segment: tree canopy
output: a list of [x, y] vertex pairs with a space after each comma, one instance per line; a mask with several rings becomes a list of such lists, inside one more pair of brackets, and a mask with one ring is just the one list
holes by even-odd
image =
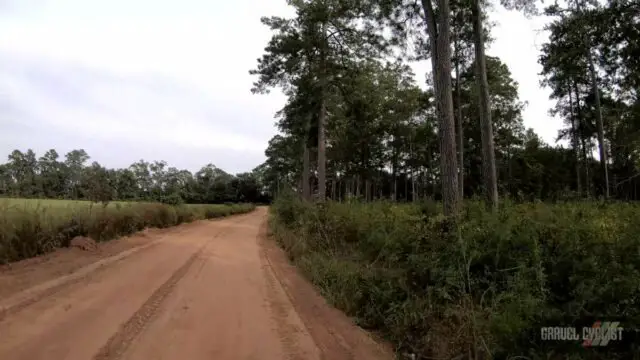
[[[550, 88], [557, 105], [549, 112], [564, 119], [565, 127], [558, 132], [558, 140], [569, 139], [569, 145], [545, 144], [532, 130], [523, 127], [522, 112], [526, 105], [518, 98], [518, 86], [507, 66], [497, 57], [484, 55], [483, 42], [491, 42], [491, 23], [486, 9], [494, 5], [487, 2], [376, 0], [310, 0], [289, 2], [297, 11], [295, 18], [263, 18], [274, 34], [252, 74], [259, 76], [253, 91], [262, 92], [280, 85], [289, 99], [277, 116], [279, 133], [269, 143], [266, 162], [260, 167], [266, 187], [273, 194], [285, 188], [297, 189], [302, 195], [339, 200], [349, 198], [411, 200], [426, 198], [444, 199], [454, 177], [460, 185], [459, 194], [468, 197], [482, 195], [491, 184], [484, 159], [495, 164], [498, 193], [516, 199], [552, 199], [601, 196], [638, 199], [640, 102], [638, 96], [640, 13], [635, 1], [613, 0], [603, 3], [569, 2], [566, 10], [551, 4], [542, 13], [549, 18], [550, 41], [543, 45], [539, 60], [543, 67], [541, 84]], [[426, 89], [418, 86], [408, 64], [415, 59], [432, 59], [434, 78], [427, 81]], [[501, 4], [532, 14], [538, 13], [538, 3], [530, 1], [508, 1]], [[437, 40], [441, 30], [451, 32], [446, 40]], [[446, 56], [452, 65], [436, 63]], [[446, 110], [451, 97], [454, 111]], [[491, 139], [482, 137], [489, 128]], [[451, 163], [459, 169], [450, 173]], [[471, 26], [476, 18], [481, 26]], [[456, 120], [452, 131], [450, 117]], [[451, 131], [457, 140], [451, 144]]]

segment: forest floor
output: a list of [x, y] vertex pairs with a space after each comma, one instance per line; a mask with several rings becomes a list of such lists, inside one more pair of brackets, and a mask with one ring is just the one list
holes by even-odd
[[262, 360], [301, 359], [392, 359], [393, 355], [388, 346], [380, 344], [342, 313], [330, 306], [288, 261], [283, 252], [267, 237], [266, 208], [258, 208], [255, 212], [212, 221], [198, 221], [168, 229], [150, 230], [128, 237], [99, 244], [97, 250], [64, 249], [39, 257], [0, 267], [0, 359], [25, 360], [52, 359], [82, 360], [91, 359], [258, 359]]

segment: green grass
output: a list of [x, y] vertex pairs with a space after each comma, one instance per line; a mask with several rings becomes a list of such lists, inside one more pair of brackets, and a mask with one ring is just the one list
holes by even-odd
[[322, 206], [307, 205], [291, 197], [281, 197], [271, 208], [270, 227], [275, 237], [293, 260], [331, 303], [355, 318], [359, 325], [379, 332], [394, 344], [399, 352], [415, 353], [418, 359], [447, 359], [474, 354], [473, 358], [520, 359], [629, 359], [640, 353], [637, 340], [635, 346], [584, 349], [579, 342], [549, 342], [540, 340], [540, 327], [545, 326], [590, 326], [589, 321], [619, 319], [626, 329], [640, 328], [640, 209], [636, 204], [584, 202], [553, 204], [536, 203], [516, 204], [504, 203], [497, 213], [488, 213], [479, 202], [467, 202], [459, 224], [459, 232], [450, 233], [437, 204], [400, 205], [387, 202], [365, 203], [328, 203]]
[[255, 208], [253, 204], [213, 205], [183, 205], [175, 206], [157, 203], [112, 202], [105, 206], [87, 201], [20, 199], [6, 199], [0, 199], [0, 263], [15, 261], [39, 255], [67, 245], [74, 236], [88, 236], [97, 241], [104, 241], [130, 234], [148, 227], [164, 228], [200, 219], [209, 219], [247, 212]]

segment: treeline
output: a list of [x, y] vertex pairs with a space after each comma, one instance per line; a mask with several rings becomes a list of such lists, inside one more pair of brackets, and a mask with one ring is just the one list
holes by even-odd
[[[609, 197], [628, 200], [640, 199], [640, 101], [638, 97], [640, 64], [637, 60], [640, 53], [640, 13], [637, 2], [614, 0], [599, 3], [569, 2], [566, 8], [548, 6], [550, 41], [543, 45], [539, 61], [543, 68], [544, 84], [552, 89], [557, 105], [551, 112], [564, 120], [566, 126], [558, 132], [558, 140], [568, 140], [568, 146], [546, 144], [530, 129], [523, 127], [522, 112], [526, 104], [518, 99], [518, 85], [501, 59], [484, 55], [484, 45], [491, 42], [491, 24], [487, 15], [488, 3], [479, 1], [434, 1], [370, 0], [357, 2], [308, 0], [292, 2], [297, 15], [290, 19], [274, 17], [262, 19], [274, 34], [252, 74], [258, 76], [253, 91], [261, 93], [280, 86], [289, 100], [277, 115], [280, 133], [270, 140], [266, 162], [260, 167], [271, 194], [292, 187], [305, 197], [343, 199], [350, 197], [415, 201], [424, 198], [442, 199], [450, 209], [458, 208], [459, 199], [482, 195], [494, 204], [499, 195], [517, 199], [564, 199]], [[420, 90], [407, 63], [416, 59], [431, 59], [432, 70], [426, 90]], [[510, 7], [530, 13], [539, 12], [536, 1], [503, 2]]]
[[25, 152], [14, 150], [8, 157], [8, 162], [0, 165], [0, 197], [40, 198], [86, 200], [105, 203], [113, 200], [162, 202], [172, 204], [192, 203], [197, 204], [209, 204], [230, 202], [261, 203], [270, 201], [262, 189], [259, 172], [253, 172], [234, 175], [227, 173], [211, 164], [205, 166], [195, 173], [171, 167], [164, 161], [149, 162], [141, 160], [123, 169], [109, 169], [94, 161], [89, 164], [90, 156], [82, 149], [69, 151], [62, 160], [57, 151], [52, 149], [38, 158], [35, 152], [30, 149]]

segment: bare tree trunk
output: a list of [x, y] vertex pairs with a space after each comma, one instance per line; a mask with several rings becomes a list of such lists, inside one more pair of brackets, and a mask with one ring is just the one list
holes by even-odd
[[479, 103], [482, 150], [483, 158], [483, 173], [485, 193], [487, 204], [490, 208], [496, 210], [498, 203], [498, 195], [494, 145], [490, 103], [489, 87], [487, 78], [483, 28], [482, 23], [482, 17], [479, 0], [473, 0], [472, 9], [474, 41], [476, 68], [476, 74], [479, 91]]
[[407, 202], [408, 200], [408, 178], [406, 170], [405, 170], [403, 175], [404, 181], [404, 201]]
[[422, 181], [422, 194], [423, 200], [426, 200], [427, 196], [427, 176], [426, 172], [427, 168], [425, 167], [423, 174]]
[[603, 122], [601, 105], [596, 73], [591, 53], [589, 50], [589, 56], [588, 56], [591, 80], [596, 110], [596, 118], [598, 138], [600, 161], [604, 178], [604, 198], [608, 199], [610, 194], [609, 183], [606, 146], [604, 136]]
[[574, 107], [573, 102], [573, 97], [571, 91], [569, 91], [569, 98], [570, 112], [571, 122], [572, 140], [572, 144], [574, 152], [576, 163], [575, 169], [576, 173], [576, 179], [577, 193], [582, 195], [581, 172], [580, 166], [579, 143], [577, 131], [575, 123]]
[[371, 184], [371, 200], [374, 201], [375, 201], [377, 197], [377, 192], [376, 194], [377, 188], [377, 181], [373, 180]]
[[[326, 195], [326, 141], [325, 136], [326, 114], [326, 95], [327, 77], [325, 60], [326, 62], [326, 49], [323, 47], [320, 52], [320, 93], [320, 111], [318, 119], [318, 152], [317, 156], [318, 184], [318, 199], [320, 202], [324, 202]], [[323, 44], [327, 42], [326, 35], [326, 26], [323, 22], [322, 27]]]
[[413, 139], [414, 135], [412, 130], [412, 132], [411, 137], [409, 143], [409, 151], [410, 155], [409, 157], [411, 166], [410, 164], [409, 168], [411, 180], [411, 201], [414, 202], [416, 201], [416, 189], [415, 174], [413, 164], [414, 164], [413, 153]]
[[513, 174], [512, 163], [511, 146], [509, 144], [506, 148], [506, 154], [508, 170], [508, 175], [507, 173], [508, 181], [508, 188], [507, 193], [510, 194], [512, 193], [512, 185], [513, 181], [512, 174]]
[[[462, 123], [462, 115], [460, 83], [459, 58], [457, 53], [455, 67], [456, 79], [455, 90], [456, 94], [457, 112], [456, 126], [457, 136], [458, 164], [459, 170], [458, 177], [459, 193], [460, 199], [464, 199], [464, 176], [465, 172], [464, 165], [464, 135]], [[458, 52], [458, 45], [456, 42], [456, 52]]]
[[394, 143], [392, 147], [392, 174], [393, 182], [392, 195], [391, 199], [395, 202], [397, 199], [397, 150], [395, 144], [396, 139], [394, 134]]
[[434, 82], [434, 88], [437, 100], [437, 110], [439, 119], [441, 162], [441, 172], [444, 214], [447, 216], [456, 215], [459, 209], [458, 175], [458, 168], [456, 154], [455, 126], [453, 106], [451, 76], [450, 22], [450, 11], [449, 0], [438, 0], [438, 17], [436, 18], [431, 0], [421, 0], [427, 23], [427, 28], [432, 49], [432, 62]]
[[[596, 117], [597, 131], [599, 150], [600, 161], [604, 178], [604, 198], [609, 199], [609, 183], [606, 146], [604, 138], [604, 134], [601, 103], [598, 85], [598, 81], [592, 54], [592, 48], [585, 33], [583, 37], [584, 44], [586, 49], [586, 55], [588, 62], [591, 84], [596, 110]], [[577, 9], [580, 13], [582, 10], [582, 2], [577, 2]]]
[[584, 136], [581, 138], [582, 146], [582, 152], [585, 171], [585, 184], [586, 190], [585, 188], [586, 197], [589, 198], [591, 197], [591, 184], [590, 165], [586, 140]]
[[415, 173], [413, 169], [413, 167], [410, 168], [411, 174], [410, 172], [411, 180], [411, 198], [412, 202], [415, 202], [417, 199], [416, 192], [416, 188]]
[[306, 140], [304, 144], [303, 157], [303, 165], [301, 181], [302, 181], [302, 193], [303, 199], [308, 201], [311, 199], [310, 184], [310, 179], [309, 177], [310, 173], [310, 169], [309, 163], [310, 159], [309, 150]]
[[336, 181], [335, 177], [334, 178], [331, 182], [331, 199], [335, 201], [336, 199]]
[[588, 160], [587, 151], [586, 136], [584, 128], [584, 119], [582, 115], [582, 108], [580, 104], [579, 89], [578, 91], [577, 83], [574, 79], [573, 84], [573, 88], [576, 104], [576, 116], [578, 124], [578, 130], [580, 137], [582, 148], [582, 155], [583, 165], [585, 173], [585, 193], [587, 198], [591, 198], [591, 185], [590, 170], [589, 172], [590, 165]]
[[458, 173], [458, 185], [460, 193], [460, 199], [464, 199], [464, 131], [462, 128], [462, 108], [460, 92], [460, 74], [456, 63], [456, 96], [458, 103], [458, 118], [456, 122], [457, 127], [458, 143], [458, 168], [460, 169]]
[[370, 182], [368, 178], [366, 179], [365, 180], [365, 201], [370, 201]]

